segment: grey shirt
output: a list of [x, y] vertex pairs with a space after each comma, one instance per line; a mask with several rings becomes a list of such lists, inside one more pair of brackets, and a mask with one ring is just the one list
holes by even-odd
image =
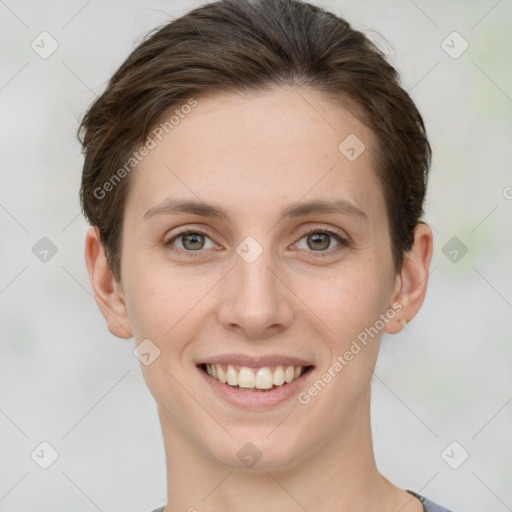
[[416, 497], [420, 500], [423, 505], [424, 509], [424, 512], [451, 512], [450, 510], [437, 504], [418, 494], [412, 491], [408, 490], [406, 491], [408, 492]]
[[[451, 511], [437, 504], [418, 494], [412, 491], [406, 491], [418, 498], [422, 503], [424, 508], [424, 512], [451, 512]], [[152, 511], [153, 512], [163, 512], [165, 505], [159, 508]]]

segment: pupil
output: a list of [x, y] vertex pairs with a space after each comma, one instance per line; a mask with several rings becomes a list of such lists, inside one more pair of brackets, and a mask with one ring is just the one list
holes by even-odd
[[[328, 235], [319, 233], [315, 233], [315, 234], [309, 236], [314, 240], [314, 244], [316, 244], [316, 248], [324, 249], [328, 248], [329, 244], [329, 242], [327, 238]], [[327, 241], [327, 245], [323, 244], [323, 247], [322, 244], [322, 237], [324, 237], [324, 243], [326, 239]], [[320, 242], [320, 246], [319, 246], [317, 242]]]
[[[186, 234], [188, 235], [184, 235], [184, 245], [189, 242], [192, 241], [192, 244], [197, 244], [198, 240], [199, 239], [200, 239], [201, 235], [197, 234]], [[197, 247], [192, 246], [187, 248], [193, 249], [197, 249], [199, 247], [195, 246]], [[199, 241], [200, 244], [200, 240]]]

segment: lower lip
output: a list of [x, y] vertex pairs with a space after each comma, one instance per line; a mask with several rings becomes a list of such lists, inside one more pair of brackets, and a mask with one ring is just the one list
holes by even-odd
[[200, 368], [198, 370], [206, 381], [219, 396], [228, 402], [238, 407], [250, 410], [260, 409], [268, 409], [283, 403], [300, 392], [301, 388], [305, 387], [306, 382], [312, 373], [314, 367], [310, 367], [303, 375], [289, 383], [284, 384], [269, 391], [248, 391], [230, 386], [230, 385], [222, 383], [218, 380], [212, 377]]

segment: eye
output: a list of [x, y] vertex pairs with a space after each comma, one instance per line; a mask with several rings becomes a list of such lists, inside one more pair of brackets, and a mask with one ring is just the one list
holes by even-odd
[[[350, 244], [348, 241], [335, 232], [330, 230], [319, 228], [315, 228], [305, 233], [300, 240], [307, 239], [306, 240], [306, 247], [300, 247], [299, 245], [300, 241], [296, 245], [298, 248], [320, 253], [313, 256], [325, 256], [324, 252], [332, 253], [337, 252]], [[331, 243], [334, 238], [338, 244], [333, 250], [326, 251], [331, 247]]]
[[[318, 253], [311, 256], [313, 257], [320, 257], [335, 253], [344, 248], [349, 246], [349, 242], [336, 232], [318, 227], [305, 233], [295, 245], [300, 249], [304, 249], [310, 253]], [[187, 257], [197, 257], [201, 255], [202, 249], [209, 249], [221, 247], [214, 243], [210, 237], [203, 231], [187, 229], [177, 234], [165, 242], [165, 246], [174, 252]], [[300, 247], [299, 242], [306, 238], [307, 247]], [[338, 245], [332, 250], [331, 244], [333, 239], [337, 240]]]
[[[202, 249], [210, 249], [216, 247], [216, 246], [207, 234], [197, 230], [192, 230], [188, 229], [181, 232], [165, 242], [165, 246], [175, 252], [193, 257], [200, 255], [198, 254], [194, 254], [194, 252], [201, 252]], [[175, 244], [178, 240], [178, 249], [175, 248]], [[204, 242], [209, 239], [210, 244]]]

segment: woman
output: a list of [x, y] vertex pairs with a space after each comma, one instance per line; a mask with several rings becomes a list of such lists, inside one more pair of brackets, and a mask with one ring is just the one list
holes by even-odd
[[292, 0], [224, 0], [205, 5], [157, 30], [136, 48], [87, 112], [81, 126], [85, 156], [81, 193], [82, 208], [91, 225], [86, 238], [86, 261], [96, 300], [114, 336], [135, 339], [144, 379], [157, 404], [167, 459], [168, 501], [159, 511], [300, 511], [431, 512], [447, 510], [419, 495], [397, 487], [379, 473], [374, 460], [370, 423], [370, 385], [383, 333], [395, 334], [416, 315], [424, 300], [432, 251], [432, 231], [421, 219], [431, 155], [422, 118], [409, 96], [399, 85], [397, 72], [371, 42], [342, 19], [315, 6]]

